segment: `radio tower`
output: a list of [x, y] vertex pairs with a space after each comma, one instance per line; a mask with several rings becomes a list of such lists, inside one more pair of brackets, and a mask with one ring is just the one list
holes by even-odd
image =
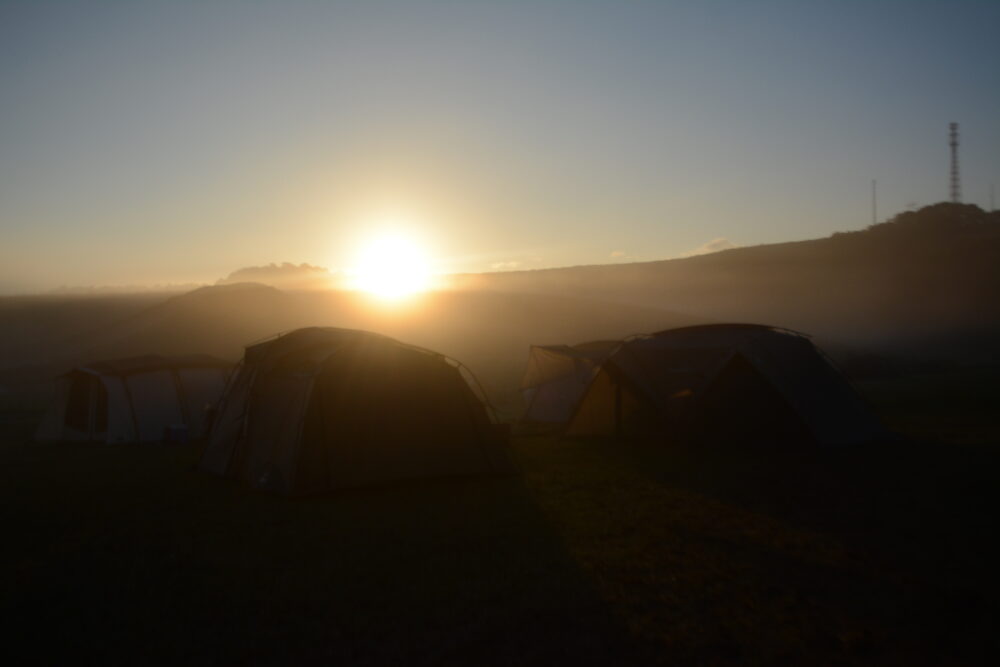
[[958, 123], [952, 121], [949, 125], [949, 144], [951, 151], [950, 190], [950, 198], [953, 203], [961, 203], [961, 193], [959, 169], [958, 148], [959, 144], [958, 131]]

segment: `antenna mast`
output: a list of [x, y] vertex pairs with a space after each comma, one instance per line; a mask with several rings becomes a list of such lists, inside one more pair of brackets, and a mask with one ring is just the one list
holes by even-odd
[[952, 121], [949, 125], [949, 144], [951, 151], [950, 192], [950, 198], [953, 203], [961, 203], [961, 194], [958, 153], [959, 142], [958, 129], [958, 123]]
[[872, 181], [872, 223], [873, 225], [877, 224], [877, 182], [874, 178]]

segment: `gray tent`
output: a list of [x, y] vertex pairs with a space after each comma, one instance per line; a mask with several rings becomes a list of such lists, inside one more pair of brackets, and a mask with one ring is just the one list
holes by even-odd
[[157, 442], [170, 438], [198, 437], [202, 433], [206, 408], [220, 398], [232, 365], [216, 358], [205, 356], [166, 357], [151, 355], [94, 363], [76, 368], [57, 379], [56, 395], [35, 434], [36, 441]]
[[779, 328], [746, 324], [723, 324], [680, 328], [628, 339], [606, 360], [577, 406], [567, 432], [574, 435], [618, 435], [675, 432], [702, 438], [793, 440], [809, 439], [824, 444], [844, 444], [872, 441], [886, 432], [848, 382], [803, 334]]
[[221, 403], [200, 468], [245, 481], [255, 487], [285, 493], [312, 493], [404, 478], [481, 473], [504, 470], [509, 466], [503, 434], [463, 373], [464, 368], [444, 356], [368, 332], [328, 328], [304, 328], [249, 347]]
[[599, 341], [575, 345], [531, 346], [527, 365], [521, 388], [522, 395], [526, 406], [521, 422], [526, 424], [547, 425], [559, 425], [567, 423], [572, 416], [574, 409], [602, 363], [618, 345], [619, 341]]

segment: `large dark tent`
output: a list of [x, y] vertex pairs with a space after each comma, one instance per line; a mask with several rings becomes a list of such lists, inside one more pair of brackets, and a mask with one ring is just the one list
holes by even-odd
[[241, 366], [223, 397], [200, 468], [246, 481], [254, 487], [290, 494], [314, 493], [378, 482], [418, 477], [483, 473], [507, 469], [506, 442], [484, 403], [474, 392], [475, 382], [463, 367], [439, 354], [368, 332], [329, 328], [305, 328], [247, 347]]
[[576, 408], [567, 432], [572, 435], [630, 435], [670, 433], [704, 439], [790, 441], [809, 440], [825, 444], [865, 443], [883, 435], [883, 429], [851, 386], [804, 334], [774, 327], [746, 324], [717, 324], [674, 329], [627, 339], [603, 364]]

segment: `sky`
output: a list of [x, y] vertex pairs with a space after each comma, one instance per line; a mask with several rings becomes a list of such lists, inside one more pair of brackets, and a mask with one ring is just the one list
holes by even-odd
[[878, 219], [948, 198], [948, 122], [960, 122], [963, 200], [989, 208], [991, 183], [1000, 186], [1000, 2], [838, 1], [552, 1], [350, 2], [0, 2], [0, 293], [43, 291], [63, 286], [211, 282], [241, 267], [287, 261], [348, 269], [364, 240], [393, 230], [420, 240], [439, 271], [464, 272], [664, 259], [710, 248], [801, 240], [864, 227], [872, 222], [872, 179], [878, 180]]

